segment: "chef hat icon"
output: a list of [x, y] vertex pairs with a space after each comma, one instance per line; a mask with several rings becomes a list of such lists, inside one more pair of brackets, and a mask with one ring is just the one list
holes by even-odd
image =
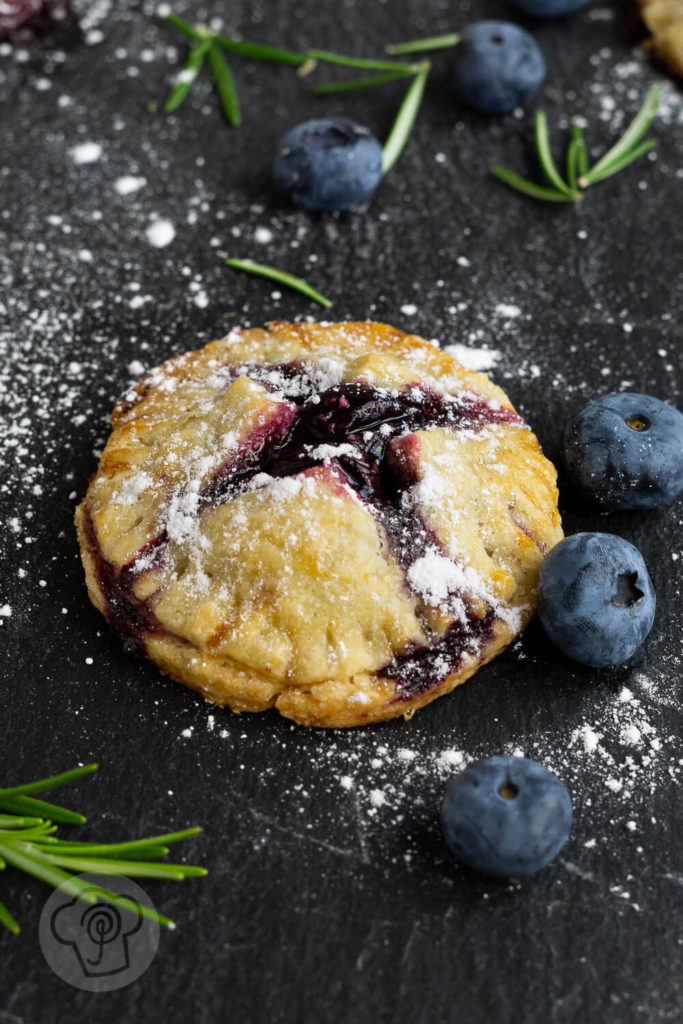
[[[129, 939], [142, 927], [143, 918], [139, 911], [140, 905], [136, 900], [123, 896], [112, 902], [98, 898], [97, 902], [86, 905], [76, 897], [58, 907], [52, 914], [50, 928], [57, 941], [72, 948], [85, 978], [100, 977], [120, 974], [130, 968], [130, 954]], [[89, 891], [99, 896], [98, 890], [93, 886]]]

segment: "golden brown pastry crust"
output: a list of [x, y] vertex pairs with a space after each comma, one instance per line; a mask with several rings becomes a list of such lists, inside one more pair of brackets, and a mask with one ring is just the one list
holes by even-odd
[[653, 34], [649, 43], [656, 53], [677, 76], [683, 76], [683, 0], [639, 0], [641, 16], [648, 30]]
[[500, 388], [424, 340], [375, 323], [307, 324], [271, 323], [267, 329], [241, 330], [152, 370], [115, 405], [112, 432], [76, 519], [89, 596], [115, 629], [175, 679], [238, 712], [273, 708], [306, 725], [345, 727], [407, 715], [463, 682], [516, 636], [534, 612], [537, 570], [544, 553], [561, 538], [554, 470]]

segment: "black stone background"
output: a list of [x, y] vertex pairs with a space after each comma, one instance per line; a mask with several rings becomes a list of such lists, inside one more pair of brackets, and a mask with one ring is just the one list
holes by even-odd
[[[238, 132], [224, 125], [207, 81], [172, 118], [150, 109], [168, 90], [183, 41], [146, 2], [82, 4], [87, 38], [34, 41], [0, 49], [0, 339], [5, 349], [0, 374], [9, 420], [22, 419], [19, 448], [9, 447], [2, 481], [3, 519], [18, 517], [17, 531], [4, 527], [0, 599], [13, 609], [3, 621], [0, 769], [9, 785], [97, 759], [102, 771], [62, 796], [91, 819], [74, 836], [117, 840], [200, 822], [206, 833], [176, 853], [210, 868], [207, 880], [146, 885], [156, 905], [178, 921], [146, 975], [121, 993], [93, 995], [70, 988], [51, 973], [39, 950], [37, 925], [47, 889], [9, 870], [0, 877], [0, 896], [24, 924], [20, 938], [0, 933], [0, 1024], [76, 1021], [407, 1022], [653, 1022], [681, 1020], [681, 886], [679, 757], [680, 593], [680, 503], [651, 514], [597, 514], [562, 486], [564, 528], [613, 530], [640, 545], [657, 586], [658, 614], [652, 635], [630, 665], [599, 674], [570, 663], [552, 650], [535, 624], [516, 648], [413, 719], [350, 732], [307, 731], [270, 713], [255, 717], [219, 711], [121, 652], [88, 602], [72, 526], [73, 508], [93, 471], [113, 401], [131, 379], [130, 361], [151, 365], [247, 322], [320, 315], [319, 309], [290, 291], [273, 300], [268, 283], [223, 269], [222, 255], [251, 256], [302, 274], [335, 300], [328, 317], [385, 320], [423, 335], [498, 349], [503, 355], [493, 372], [557, 461], [562, 423], [589, 396], [629, 386], [680, 404], [682, 203], [680, 94], [670, 84], [668, 115], [654, 128], [658, 153], [564, 209], [533, 203], [508, 191], [486, 174], [496, 160], [532, 174], [531, 113], [492, 120], [454, 107], [445, 87], [448, 56], [437, 57], [422, 115], [404, 155], [365, 211], [338, 217], [317, 217], [286, 207], [272, 192], [268, 170], [276, 140], [290, 125], [319, 112], [344, 112], [387, 134], [402, 85], [318, 101], [290, 69], [234, 61], [246, 118]], [[576, 818], [571, 839], [554, 865], [520, 884], [480, 879], [457, 866], [442, 847], [436, 813], [445, 777], [428, 758], [449, 746], [477, 755], [533, 746], [543, 736], [541, 759], [570, 775]], [[177, 10], [191, 18], [224, 16], [226, 28], [263, 41], [376, 56], [387, 41], [443, 32], [483, 16], [510, 16], [504, 1], [445, 3], [438, 0], [178, 3]], [[594, 143], [613, 140], [615, 123], [600, 97], [611, 96], [630, 114], [662, 69], [631, 53], [616, 5], [596, 3], [567, 22], [531, 26], [549, 58], [543, 96], [557, 147], [568, 115], [587, 113]], [[659, 680], [667, 699], [646, 709], [668, 751], [656, 785], [633, 785], [629, 799], [610, 791], [594, 756], [572, 761], [570, 731], [611, 704], [624, 684], [637, 691], [639, 672]], [[370, 808], [362, 781], [379, 744], [385, 751], [391, 808]], [[178, 234], [167, 248], [152, 248], [144, 235], [152, 213], [172, 219]], [[104, 147], [101, 161], [77, 166], [67, 151], [93, 139]], [[123, 174], [143, 174], [147, 186], [124, 199], [111, 186]], [[401, 747], [419, 750], [422, 770], [394, 767]], [[494, 312], [499, 303], [517, 304], [523, 316], [507, 320]], [[354, 792], [338, 784], [348, 757]], [[269, 244], [257, 242], [253, 232], [264, 225], [274, 233]], [[627, 82], [613, 68], [638, 60]], [[192, 287], [205, 290], [209, 303], [197, 306]]]

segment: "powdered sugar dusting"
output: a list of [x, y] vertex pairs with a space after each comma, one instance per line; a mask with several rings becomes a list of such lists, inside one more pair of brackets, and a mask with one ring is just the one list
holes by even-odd
[[102, 147], [99, 143], [93, 142], [83, 142], [73, 147], [70, 151], [71, 157], [75, 164], [82, 165], [91, 164], [99, 161], [102, 156]]
[[444, 346], [444, 351], [453, 357], [465, 367], [472, 370], [481, 371], [492, 369], [500, 359], [501, 355], [497, 350], [483, 348], [477, 349], [458, 343]]
[[175, 228], [173, 224], [170, 220], [160, 218], [152, 221], [146, 230], [146, 236], [150, 244], [157, 248], [163, 248], [169, 245], [175, 237]]

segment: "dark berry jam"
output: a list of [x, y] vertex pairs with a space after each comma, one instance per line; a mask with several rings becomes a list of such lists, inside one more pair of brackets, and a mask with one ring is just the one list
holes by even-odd
[[[89, 551], [93, 559], [95, 574], [99, 587], [107, 602], [106, 617], [109, 624], [122, 638], [126, 652], [141, 655], [145, 652], [141, 640], [150, 633], [169, 633], [158, 620], [151, 608], [149, 601], [141, 601], [134, 596], [133, 585], [138, 575], [132, 562], [118, 572], [104, 556], [97, 538], [92, 517], [86, 506], [83, 524]], [[136, 560], [154, 550], [161, 552], [165, 538], [157, 538], [146, 545], [136, 556]]]
[[428, 691], [460, 667], [465, 653], [477, 654], [493, 635], [494, 614], [490, 611], [482, 618], [468, 617], [467, 623], [457, 622], [450, 626], [444, 636], [427, 647], [417, 648], [396, 656], [380, 673], [396, 682], [398, 693], [395, 702], [405, 701]]

